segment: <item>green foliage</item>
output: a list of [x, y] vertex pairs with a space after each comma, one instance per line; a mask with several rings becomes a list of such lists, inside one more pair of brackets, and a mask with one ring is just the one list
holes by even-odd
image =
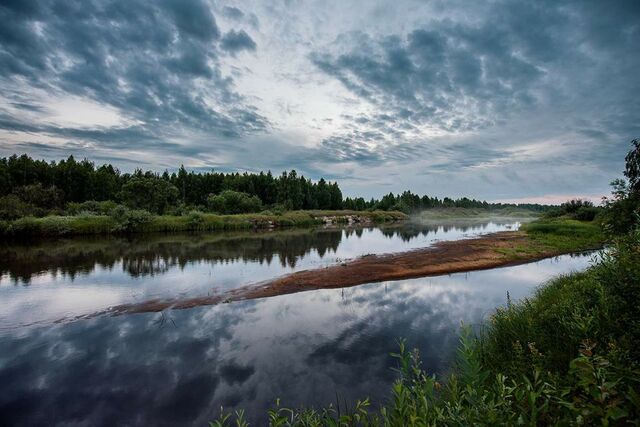
[[111, 216], [116, 222], [115, 232], [137, 232], [144, 231], [145, 226], [151, 223], [153, 217], [147, 210], [137, 209], [132, 210], [122, 206], [118, 206], [111, 212]]
[[72, 217], [54, 216], [50, 217], [39, 218], [27, 217], [21, 218], [13, 222], [8, 228], [7, 232], [11, 234], [29, 236], [63, 236], [72, 233], [72, 227], [71, 223], [73, 219]]
[[640, 139], [635, 139], [631, 141], [633, 147], [625, 157], [625, 169], [624, 174], [629, 182], [629, 193], [632, 195], [640, 195]]
[[592, 206], [593, 207], [581, 207], [575, 212], [574, 217], [576, 220], [583, 221], [593, 221], [596, 217], [601, 211], [601, 210], [597, 208]]
[[28, 204], [21, 200], [17, 195], [13, 194], [9, 194], [0, 198], [0, 219], [8, 220], [12, 220], [26, 216], [33, 213], [35, 207]]
[[191, 211], [188, 215], [187, 220], [189, 229], [194, 231], [198, 231], [204, 229], [205, 223], [205, 217], [203, 213], [198, 211]]
[[578, 199], [573, 199], [563, 203], [560, 207], [551, 209], [546, 212], [544, 216], [549, 219], [557, 218], [561, 217], [571, 219], [575, 219], [581, 221], [593, 221], [604, 210], [601, 208], [595, 207], [591, 201]]
[[[502, 209], [507, 207], [543, 211], [549, 207], [537, 205], [490, 204], [484, 201], [463, 198], [457, 199], [422, 196], [406, 191], [397, 195], [389, 193], [380, 200], [373, 199], [367, 200], [361, 197], [344, 198], [338, 183], [323, 180], [313, 182], [293, 170], [274, 176], [270, 172], [254, 174], [245, 173], [189, 172], [183, 167], [171, 174], [166, 171], [160, 175], [149, 171], [136, 170], [133, 174], [123, 174], [111, 165], [96, 166], [88, 160], [77, 161], [71, 156], [65, 160], [50, 163], [33, 159], [26, 155], [14, 156], [0, 159], [0, 197], [21, 192], [31, 201], [26, 201], [26, 214], [19, 210], [21, 216], [42, 216], [58, 213], [66, 203], [71, 209], [68, 214], [79, 214], [76, 203], [112, 201], [125, 204], [132, 209], [144, 209], [156, 214], [182, 215], [196, 209], [204, 209], [211, 194], [218, 195], [225, 191], [232, 191], [258, 198], [263, 205], [273, 211], [302, 210], [336, 210], [345, 209], [357, 211], [382, 210], [394, 210], [411, 213], [424, 209], [450, 207], [483, 209], [492, 208]], [[51, 193], [45, 197], [30, 197], [39, 191]], [[87, 212], [104, 214], [104, 210], [94, 211], [95, 206], [88, 206]], [[46, 201], [46, 207], [38, 204]]]
[[616, 352], [629, 352], [624, 357], [636, 363], [640, 363], [640, 315], [640, 244], [640, 229], [636, 229], [630, 235], [617, 239], [616, 244], [602, 255], [602, 259], [594, 271], [598, 281], [606, 285], [604, 295], [604, 301], [609, 328], [608, 335], [616, 338], [609, 343], [617, 346]]
[[127, 206], [133, 209], [141, 209], [160, 214], [163, 214], [168, 208], [176, 203], [178, 196], [178, 189], [168, 181], [154, 175], [144, 176], [135, 176], [123, 185], [119, 197]]
[[578, 199], [573, 199], [563, 203], [559, 209], [567, 214], [575, 214], [579, 210], [583, 208], [590, 208], [595, 207], [591, 201]]
[[613, 188], [612, 194], [612, 198], [604, 200], [607, 209], [604, 215], [603, 221], [607, 230], [613, 234], [617, 234], [626, 233], [640, 225], [640, 140], [636, 139], [630, 142], [633, 147], [628, 153], [625, 159], [625, 169], [624, 174], [628, 181], [621, 179], [614, 180], [611, 184]]
[[210, 210], [218, 213], [227, 214], [250, 213], [259, 212], [262, 208], [262, 203], [258, 197], [249, 195], [250, 194], [230, 190], [226, 190], [219, 194], [210, 196], [207, 200], [207, 204]]
[[[281, 227], [307, 227], [323, 223], [318, 217], [352, 215], [357, 213], [350, 211], [298, 211], [275, 214], [267, 212], [251, 214], [222, 215], [192, 211], [184, 215], [154, 215], [144, 210], [133, 210], [119, 204], [106, 215], [82, 211], [74, 216], [50, 216], [42, 218], [26, 217], [13, 221], [5, 221], [0, 228], [0, 235], [17, 236], [37, 236], [42, 235], [51, 236], [66, 235], [135, 233], [142, 232], [173, 232], [254, 229]], [[376, 211], [358, 213], [362, 217], [374, 222], [381, 222], [405, 219], [403, 214], [396, 212], [381, 212]], [[66, 225], [57, 228], [52, 225], [60, 222]]]
[[601, 227], [596, 222], [587, 222], [569, 219], [553, 219], [545, 218], [521, 225], [520, 229], [524, 231], [539, 245], [541, 249], [548, 249], [563, 252], [569, 252], [578, 249], [584, 250], [590, 248], [594, 249], [602, 246], [602, 243], [606, 240]]
[[119, 206], [116, 202], [109, 200], [105, 201], [101, 201], [89, 200], [91, 201], [80, 202], [82, 203], [75, 202], [71, 202], [67, 204], [66, 211], [69, 215], [77, 215], [90, 213], [96, 215], [108, 215], [115, 209]]

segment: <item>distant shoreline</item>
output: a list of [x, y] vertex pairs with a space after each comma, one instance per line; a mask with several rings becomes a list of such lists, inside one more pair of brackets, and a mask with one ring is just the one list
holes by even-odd
[[27, 238], [33, 237], [52, 238], [74, 236], [139, 234], [144, 233], [202, 232], [259, 229], [263, 230], [324, 225], [343, 225], [366, 226], [403, 221], [416, 221], [422, 223], [435, 223], [444, 221], [467, 222], [486, 220], [531, 220], [539, 217], [540, 213], [530, 210], [514, 208], [491, 209], [487, 208], [453, 208], [431, 208], [409, 215], [399, 211], [311, 210], [288, 211], [281, 213], [273, 213], [269, 212], [225, 215], [195, 211], [182, 215], [153, 215], [143, 211], [129, 211], [122, 217], [104, 214], [54, 215], [40, 217], [24, 217], [9, 221], [0, 221], [0, 236], [6, 237]]
[[202, 232], [230, 230], [272, 229], [294, 227], [307, 227], [319, 225], [370, 225], [407, 220], [409, 216], [399, 211], [352, 211], [348, 210], [332, 211], [290, 211], [279, 214], [264, 213], [225, 215], [197, 212], [181, 216], [167, 215], [150, 215], [121, 219], [107, 215], [87, 215], [65, 216], [26, 217], [11, 221], [0, 221], [0, 236], [15, 237], [59, 237], [89, 235], [120, 235], [146, 233], [189, 232]]

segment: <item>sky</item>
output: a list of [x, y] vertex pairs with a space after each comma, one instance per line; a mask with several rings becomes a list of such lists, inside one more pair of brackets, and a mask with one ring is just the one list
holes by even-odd
[[139, 167], [160, 172], [184, 164], [187, 169], [228, 171], [295, 170], [308, 177], [338, 180], [345, 195], [378, 196], [407, 189], [422, 194], [504, 201], [560, 202], [571, 196], [598, 199], [609, 192], [609, 182], [621, 176], [630, 141], [640, 136], [640, 1], [530, 1], [462, 1], [456, 0], [332, 1], [273, 0], [269, 1], [159, 0], [0, 0], [0, 156], [23, 153], [53, 161], [72, 155], [114, 165], [127, 172]]

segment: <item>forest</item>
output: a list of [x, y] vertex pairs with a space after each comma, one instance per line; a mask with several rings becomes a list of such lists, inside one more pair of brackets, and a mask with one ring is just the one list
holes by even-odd
[[400, 194], [388, 193], [380, 199], [357, 197], [344, 197], [338, 183], [320, 179], [314, 182], [293, 170], [275, 176], [270, 172], [251, 173], [193, 172], [182, 166], [174, 172], [165, 171], [161, 174], [140, 169], [132, 173], [122, 173], [111, 164], [97, 165], [86, 159], [78, 161], [72, 156], [59, 162], [34, 159], [25, 154], [20, 156], [14, 155], [0, 159], [0, 220], [12, 220], [27, 216], [72, 215], [82, 212], [108, 213], [119, 205], [160, 215], [166, 214], [180, 215], [194, 211], [228, 214], [251, 213], [265, 211], [319, 210], [398, 211], [409, 213], [425, 209], [447, 207], [472, 208], [489, 208], [518, 207], [539, 212], [549, 207], [535, 204], [496, 204], [464, 197], [459, 199], [422, 196], [406, 191]]

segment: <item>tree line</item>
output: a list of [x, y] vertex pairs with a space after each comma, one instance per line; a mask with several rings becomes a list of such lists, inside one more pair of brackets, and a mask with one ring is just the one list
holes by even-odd
[[[111, 202], [124, 205], [134, 209], [143, 209], [156, 214], [177, 213], [195, 209], [226, 213], [258, 212], [264, 209], [293, 210], [305, 209], [338, 210], [344, 209], [359, 210], [398, 210], [408, 213], [419, 210], [440, 207], [485, 208], [505, 207], [514, 205], [493, 204], [465, 197], [458, 199], [420, 196], [409, 191], [396, 195], [389, 193], [380, 199], [356, 197], [344, 197], [338, 183], [320, 179], [314, 182], [293, 170], [274, 176], [271, 172], [249, 173], [195, 172], [186, 170], [183, 165], [175, 172], [156, 173], [139, 169], [132, 173], [122, 173], [111, 164], [96, 165], [87, 159], [79, 161], [72, 156], [58, 162], [33, 159], [26, 154], [20, 156], [14, 155], [0, 159], [0, 218], [11, 219], [27, 215], [37, 216], [82, 209], [77, 205], [93, 202]], [[538, 210], [545, 209], [540, 205], [518, 205], [526, 208]]]

